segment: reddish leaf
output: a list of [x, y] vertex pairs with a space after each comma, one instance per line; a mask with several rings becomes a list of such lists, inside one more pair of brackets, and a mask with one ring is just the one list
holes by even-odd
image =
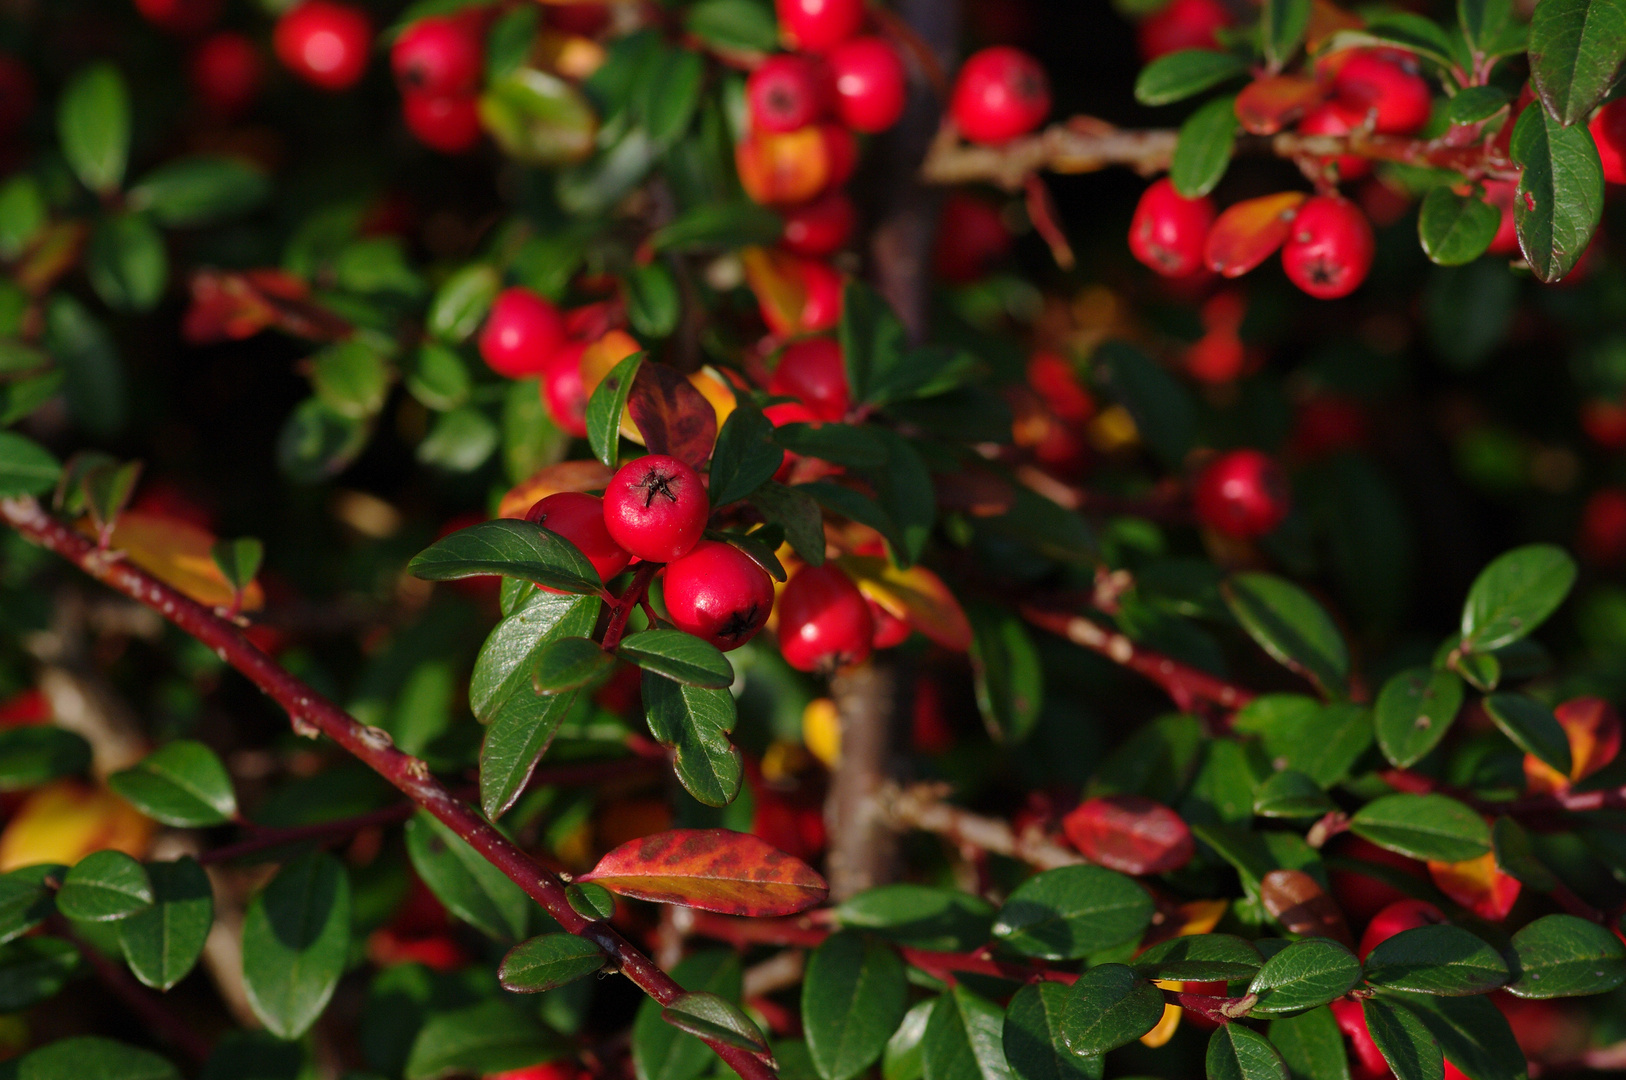
[[1488, 852], [1483, 856], [1462, 862], [1448, 863], [1429, 860], [1428, 869], [1434, 883], [1450, 898], [1488, 921], [1499, 922], [1507, 917], [1520, 893], [1521, 883], [1515, 878], [1503, 872], [1496, 864], [1494, 853]]
[[666, 365], [646, 363], [639, 368], [628, 402], [628, 410], [648, 449], [653, 453], [675, 457], [696, 468], [700, 468], [709, 457], [716, 440], [718, 425], [716, 410], [708, 399], [689, 379]]
[[505, 493], [499, 505], [496, 517], [522, 519], [532, 505], [550, 495], [562, 492], [589, 492], [606, 488], [614, 472], [595, 459], [567, 461], [543, 467]]
[[183, 334], [190, 343], [203, 344], [248, 338], [266, 328], [278, 328], [291, 335], [311, 340], [331, 340], [347, 336], [351, 328], [346, 321], [309, 300], [309, 289], [302, 279], [275, 268], [237, 272], [201, 270], [192, 277], [193, 303], [183, 319]]
[[1205, 261], [1211, 269], [1227, 277], [1237, 277], [1258, 266], [1286, 240], [1297, 211], [1306, 198], [1303, 192], [1283, 192], [1237, 203], [1220, 214], [1210, 232], [1206, 242]]
[[1305, 37], [1306, 52], [1312, 55], [1320, 52], [1322, 44], [1339, 31], [1359, 29], [1365, 24], [1360, 17], [1326, 0], [1313, 0], [1310, 18]]
[[795, 256], [782, 250], [751, 247], [740, 252], [748, 283], [756, 297], [765, 319], [771, 329], [787, 335], [793, 333], [800, 322], [802, 312], [808, 300], [808, 288]]
[[1166, 873], [1184, 865], [1195, 855], [1194, 843], [1186, 823], [1170, 808], [1139, 795], [1114, 795], [1089, 799], [1063, 818], [1062, 825], [1066, 837], [1087, 859], [1100, 865], [1134, 875]]
[[901, 571], [884, 557], [847, 556], [839, 560], [842, 567], [859, 587], [864, 595], [895, 617], [903, 620], [942, 647], [959, 652], [969, 649], [972, 637], [970, 624], [959, 602], [936, 574], [918, 565]]
[[1260, 899], [1267, 912], [1281, 923], [1284, 928], [1295, 935], [1329, 937], [1353, 949], [1354, 941], [1343, 913], [1337, 904], [1310, 875], [1301, 870], [1279, 869], [1265, 875], [1260, 884]]
[[616, 893], [640, 899], [686, 906], [722, 913], [760, 917], [794, 914], [821, 902], [829, 890], [824, 880], [804, 863], [781, 852], [752, 835], [716, 828], [673, 830], [631, 841], [608, 853], [590, 873], [580, 876], [577, 881], [594, 881]]
[[980, 518], [1003, 516], [1015, 506], [1015, 490], [1009, 481], [994, 472], [972, 466], [955, 473], [933, 473], [935, 495], [940, 508]]
[[1315, 79], [1299, 75], [1274, 75], [1254, 80], [1237, 95], [1234, 110], [1243, 129], [1252, 134], [1266, 136], [1275, 134], [1323, 99], [1322, 89]]
[[1572, 699], [1557, 706], [1553, 713], [1566, 733], [1571, 748], [1572, 768], [1567, 778], [1532, 755], [1526, 754], [1524, 765], [1529, 790], [1534, 794], [1566, 791], [1570, 784], [1593, 774], [1611, 763], [1620, 752], [1622, 741], [1622, 722], [1616, 710], [1603, 699], [1589, 696]]

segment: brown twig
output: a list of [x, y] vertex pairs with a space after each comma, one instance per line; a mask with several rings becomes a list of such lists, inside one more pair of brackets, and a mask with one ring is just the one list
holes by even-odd
[[[537, 901], [567, 931], [592, 941], [605, 951], [622, 973], [663, 1006], [683, 992], [679, 985], [607, 923], [587, 920], [569, 904], [563, 883], [434, 779], [424, 761], [396, 749], [386, 732], [362, 724], [275, 663], [230, 622], [115, 555], [97, 551], [93, 543], [45, 512], [33, 498], [0, 500], [0, 517], [28, 540], [58, 554], [104, 584], [148, 606], [211, 649], [285, 709], [299, 734], [328, 736], [431, 813]], [[707, 1041], [714, 1051], [746, 1080], [772, 1080], [776, 1074], [770, 1058], [714, 1041]]]
[[1035, 828], [1019, 833], [1004, 821], [981, 816], [945, 802], [946, 787], [938, 784], [915, 784], [905, 789], [892, 785], [882, 792], [881, 805], [896, 826], [915, 828], [941, 836], [956, 844], [1017, 859], [1042, 870], [1087, 863], [1081, 855], [1052, 841]]

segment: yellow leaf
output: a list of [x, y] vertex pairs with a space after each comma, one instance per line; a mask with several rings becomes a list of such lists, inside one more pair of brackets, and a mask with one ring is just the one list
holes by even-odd
[[[1179, 1027], [1182, 1011], [1178, 1006], [1166, 1002], [1163, 1014], [1157, 1025], [1139, 1039], [1141, 1043], [1150, 1048], [1157, 1048], [1166, 1044], [1173, 1036]], [[1180, 989], [1184, 984], [1175, 983], [1166, 988]], [[1159, 986], [1165, 985], [1159, 982]]]
[[[212, 548], [217, 539], [212, 534], [187, 522], [138, 511], [125, 511], [118, 517], [110, 539], [111, 548], [122, 553], [129, 562], [200, 603], [211, 606], [228, 606], [233, 600], [233, 589], [212, 559]], [[264, 595], [258, 583], [253, 582], [245, 589], [240, 607], [247, 612], [263, 607]], [[88, 517], [79, 521], [78, 530], [90, 536], [96, 535]]]
[[802, 715], [802, 730], [803, 742], [809, 752], [828, 768], [834, 769], [839, 761], [841, 735], [839, 714], [833, 701], [825, 696], [809, 702]]
[[69, 778], [32, 791], [0, 833], [0, 873], [39, 863], [74, 864], [92, 851], [111, 848], [138, 858], [145, 856], [155, 824], [111, 790]]

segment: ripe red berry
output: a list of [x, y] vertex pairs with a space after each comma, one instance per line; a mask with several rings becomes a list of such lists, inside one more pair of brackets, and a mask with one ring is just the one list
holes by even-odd
[[1010, 46], [996, 46], [974, 53], [963, 65], [955, 82], [950, 103], [950, 115], [961, 132], [972, 141], [995, 144], [1002, 143], [1032, 130], [1042, 123], [1050, 110], [1050, 94], [1047, 76], [1037, 60], [1025, 52]]
[[258, 48], [245, 36], [233, 31], [221, 31], [210, 36], [199, 45], [191, 57], [190, 77], [197, 96], [209, 110], [223, 116], [235, 116], [246, 110], [255, 101], [263, 84], [264, 68]]
[[183, 35], [198, 33], [214, 23], [220, 14], [223, 0], [135, 0], [135, 5], [140, 14], [151, 23], [169, 32]]
[[396, 40], [391, 50], [391, 67], [402, 94], [419, 94], [434, 97], [464, 97], [474, 94], [478, 87], [484, 61], [482, 44], [475, 24], [466, 18], [443, 16], [424, 18], [412, 23]]
[[833, 78], [835, 110], [842, 123], [857, 132], [876, 133], [892, 127], [902, 115], [906, 101], [906, 71], [901, 57], [888, 41], [876, 36], [861, 36], [843, 43], [830, 53], [828, 63]]
[[539, 524], [567, 540], [579, 550], [593, 566], [602, 582], [607, 582], [627, 567], [631, 555], [614, 542], [606, 526], [603, 500], [590, 494], [575, 492], [561, 492], [546, 497], [534, 504], [526, 514], [526, 520]]
[[1495, 255], [1515, 255], [1520, 251], [1513, 208], [1518, 181], [1488, 179], [1483, 181], [1486, 202], [1500, 210], [1501, 218], [1497, 231], [1486, 252]]
[[1370, 223], [1358, 207], [1338, 195], [1318, 195], [1306, 200], [1299, 210], [1281, 252], [1283, 267], [1289, 279], [1306, 293], [1321, 299], [1339, 298], [1353, 292], [1366, 278], [1374, 257], [1375, 243]]
[[409, 93], [403, 99], [403, 117], [410, 132], [422, 143], [432, 149], [451, 154], [463, 153], [473, 148], [480, 140], [481, 126], [477, 100], [474, 96], [431, 96], [423, 94]]
[[510, 378], [521, 378], [542, 373], [565, 342], [563, 318], [553, 304], [530, 289], [516, 286], [503, 290], [494, 302], [478, 341], [480, 353], [492, 370]]
[[663, 595], [667, 611], [676, 628], [704, 639], [725, 652], [740, 647], [757, 634], [768, 620], [775, 599], [772, 578], [754, 561], [733, 545], [702, 539], [685, 555], [669, 564], [664, 573]]
[[825, 53], [855, 35], [862, 28], [865, 17], [864, 0], [775, 0], [781, 39], [791, 49], [804, 52]]
[[1334, 77], [1332, 89], [1336, 98], [1363, 121], [1370, 119], [1375, 132], [1390, 134], [1411, 134], [1428, 122], [1433, 99], [1428, 84], [1419, 72], [1416, 58], [1411, 54], [1397, 49], [1361, 50], [1343, 62]]
[[[1363, 118], [1340, 100], [1334, 99], [1323, 103], [1308, 111], [1298, 123], [1297, 130], [1301, 135], [1318, 135], [1343, 136], [1358, 128]], [[1355, 180], [1365, 176], [1371, 172], [1371, 163], [1360, 155], [1346, 154], [1319, 159], [1321, 166], [1336, 165], [1339, 181]]]
[[816, 199], [786, 212], [783, 242], [786, 248], [799, 255], [811, 258], [828, 256], [841, 248], [851, 234], [856, 221], [856, 212], [850, 199], [841, 189], [833, 189]]
[[571, 341], [562, 345], [548, 362], [541, 374], [540, 389], [544, 403], [550, 416], [560, 429], [577, 438], [586, 438], [585, 411], [589, 396], [585, 388], [581, 371], [581, 360], [588, 343]]
[[280, 61], [297, 76], [317, 87], [331, 91], [343, 90], [356, 83], [365, 74], [373, 32], [367, 15], [357, 8], [328, 0], [304, 0], [279, 18], [273, 33], [273, 48]]
[[1618, 99], [1600, 109], [1589, 124], [1589, 130], [1595, 142], [1603, 167], [1604, 178], [1606, 182], [1618, 184], [1626, 183], [1626, 99]]
[[1332, 1002], [1330, 1007], [1339, 1028], [1348, 1039], [1359, 1063], [1370, 1078], [1382, 1077], [1390, 1074], [1389, 1065], [1369, 1033], [1362, 1004], [1358, 1001], [1342, 998]]
[[827, 186], [839, 187], [849, 180], [857, 167], [858, 149], [856, 138], [851, 130], [838, 124], [826, 123], [819, 125], [827, 166]]
[[699, 476], [686, 463], [667, 455], [649, 455], [624, 464], [609, 483], [605, 496], [605, 521], [611, 535], [620, 546], [639, 558], [654, 562], [670, 563], [688, 553], [702, 537], [709, 514], [709, 499]]
[[852, 580], [836, 565], [828, 563], [817, 567], [805, 566], [792, 577], [779, 597], [778, 642], [784, 659], [795, 669], [807, 672], [832, 670], [867, 659], [873, 648], [874, 625], [867, 601]]
[[32, 113], [35, 100], [35, 82], [31, 72], [22, 62], [11, 56], [0, 54], [0, 135], [8, 135], [18, 130], [25, 124]]
[[1377, 945], [1403, 931], [1425, 926], [1442, 924], [1448, 921], [1444, 915], [1435, 905], [1423, 900], [1408, 898], [1390, 904], [1376, 914], [1369, 923], [1359, 943], [1358, 954], [1363, 961]]
[[866, 597], [873, 625], [872, 648], [877, 650], [895, 647], [904, 643], [912, 634], [913, 628], [910, 622], [893, 614], [872, 599]]
[[1230, 25], [1229, 12], [1219, 0], [1172, 0], [1160, 10], [1140, 22], [1137, 28], [1137, 42], [1142, 60], [1148, 62], [1166, 54], [1192, 48], [1215, 48], [1218, 44], [1216, 32]]
[[991, 266], [1008, 256], [1012, 246], [1012, 236], [999, 209], [987, 200], [959, 191], [953, 191], [944, 199], [933, 256], [933, 269], [938, 276], [951, 283], [966, 284], [981, 278]]
[[799, 319], [799, 329], [805, 332], [815, 332], [832, 329], [839, 323], [844, 282], [841, 274], [823, 260], [807, 259], [801, 261], [802, 278], [807, 295]]
[[1060, 420], [1077, 425], [1087, 423], [1095, 414], [1096, 404], [1092, 395], [1079, 383], [1076, 370], [1068, 360], [1054, 352], [1041, 351], [1032, 354], [1026, 367], [1026, 380], [1052, 413]]
[[828, 336], [797, 340], [785, 346], [767, 387], [772, 394], [793, 397], [805, 405], [818, 420], [839, 421], [845, 416], [850, 405], [850, 394], [842, 351], [838, 343]]
[[819, 121], [826, 113], [828, 101], [828, 75], [815, 60], [796, 54], [777, 54], [768, 58], [751, 73], [746, 82], [747, 101], [753, 125], [765, 131], [780, 133], [795, 131]]
[[1274, 458], [1258, 450], [1243, 449], [1222, 454], [1203, 471], [1194, 488], [1194, 506], [1199, 522], [1221, 533], [1240, 538], [1260, 537], [1274, 531], [1286, 517], [1289, 509], [1289, 485], [1284, 471]]
[[1181, 195], [1166, 176], [1155, 182], [1143, 192], [1131, 221], [1129, 239], [1130, 252], [1141, 262], [1163, 276], [1182, 277], [1203, 269], [1203, 254], [1208, 234], [1217, 213], [1212, 202], [1207, 196], [1189, 200]]
[[1583, 557], [1590, 563], [1601, 566], [1614, 567], [1626, 562], [1626, 491], [1618, 487], [1602, 487], [1595, 491], [1588, 499], [1583, 509], [1577, 546]]

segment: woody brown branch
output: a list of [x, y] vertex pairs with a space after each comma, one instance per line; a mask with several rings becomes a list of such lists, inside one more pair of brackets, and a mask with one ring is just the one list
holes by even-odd
[[959, 846], [972, 848], [1016, 859], [1042, 870], [1082, 864], [1088, 861], [1077, 853], [1052, 841], [1036, 828], [1019, 833], [1004, 821], [975, 814], [944, 801], [945, 787], [937, 784], [917, 784], [906, 788], [888, 784], [881, 794], [882, 809], [895, 827], [917, 829], [940, 836]]

